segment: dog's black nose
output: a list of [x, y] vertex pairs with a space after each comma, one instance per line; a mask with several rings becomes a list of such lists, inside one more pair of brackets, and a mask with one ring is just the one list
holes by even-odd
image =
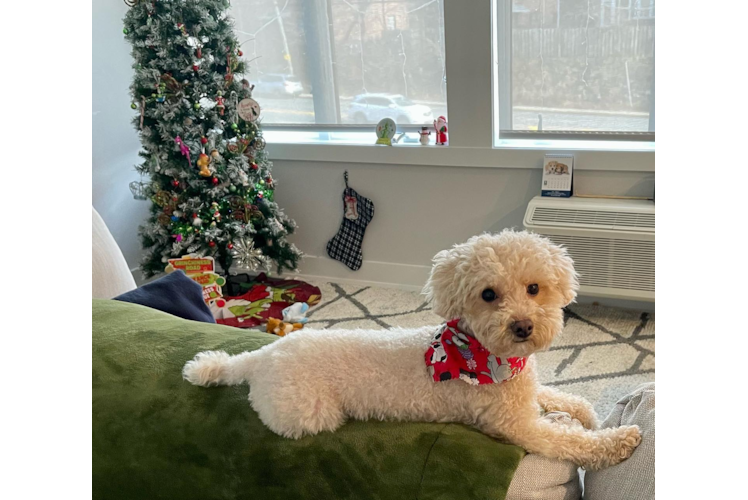
[[533, 329], [533, 325], [532, 321], [528, 319], [513, 322], [510, 327], [515, 336], [524, 339], [529, 337], [532, 333]]

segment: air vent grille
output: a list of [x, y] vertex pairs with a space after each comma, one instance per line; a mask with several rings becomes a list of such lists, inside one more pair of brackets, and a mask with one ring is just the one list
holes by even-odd
[[568, 235], [546, 235], [554, 242], [565, 246], [574, 260], [576, 270], [580, 275], [580, 285], [602, 287], [655, 292], [655, 242], [623, 239], [602, 238]]
[[548, 207], [534, 207], [530, 219], [531, 223], [544, 225], [602, 229], [643, 230], [649, 232], [654, 232], [655, 226], [655, 213], [649, 213], [614, 211], [579, 209], [571, 209]]

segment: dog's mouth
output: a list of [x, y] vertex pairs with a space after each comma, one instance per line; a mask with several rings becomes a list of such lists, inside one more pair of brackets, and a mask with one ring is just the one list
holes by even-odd
[[530, 340], [529, 338], [524, 338], [526, 339], [519, 339], [513, 340], [513, 343], [522, 343], [526, 342]]

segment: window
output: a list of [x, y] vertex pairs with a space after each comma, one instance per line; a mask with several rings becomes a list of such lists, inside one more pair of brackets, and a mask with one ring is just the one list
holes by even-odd
[[497, 0], [495, 12], [497, 16], [494, 33], [497, 65], [494, 73], [499, 139], [542, 137], [599, 139], [654, 141], [655, 121], [655, 0]]
[[249, 69], [248, 78], [256, 86], [254, 92], [263, 107], [263, 125], [317, 130], [354, 128], [358, 125], [373, 124], [385, 117], [392, 117], [400, 125], [431, 125], [435, 116], [447, 115], [443, 10], [443, 0], [234, 0], [232, 9], [235, 25]]

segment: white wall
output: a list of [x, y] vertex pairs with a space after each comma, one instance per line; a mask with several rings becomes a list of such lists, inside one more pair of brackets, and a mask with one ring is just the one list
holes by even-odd
[[[483, 231], [499, 231], [507, 227], [521, 228], [525, 209], [530, 199], [540, 192], [541, 169], [445, 167], [381, 164], [274, 161], [274, 177], [279, 181], [275, 199], [300, 226], [292, 240], [307, 254], [300, 271], [304, 275], [331, 277], [335, 279], [393, 283], [417, 290], [425, 281], [433, 254]], [[343, 171], [347, 169], [349, 173], [349, 184], [361, 194], [375, 202], [375, 215], [366, 232], [363, 248], [364, 263], [360, 271], [351, 271], [341, 263], [326, 257], [326, 243], [337, 232], [342, 216]], [[595, 171], [586, 170], [575, 172], [575, 183], [579, 193], [648, 196], [654, 191], [654, 173]]]
[[129, 47], [122, 34], [122, 20], [127, 9], [123, 1], [93, 0], [93, 103], [93, 162], [92, 203], [104, 220], [121, 248], [130, 268], [137, 267], [140, 256], [140, 245], [137, 236], [137, 226], [147, 215], [149, 203], [133, 200], [128, 187], [130, 181], [140, 179], [133, 167], [139, 160], [137, 154], [140, 144], [137, 134], [130, 122], [135, 113], [130, 107], [128, 89], [132, 75]]

